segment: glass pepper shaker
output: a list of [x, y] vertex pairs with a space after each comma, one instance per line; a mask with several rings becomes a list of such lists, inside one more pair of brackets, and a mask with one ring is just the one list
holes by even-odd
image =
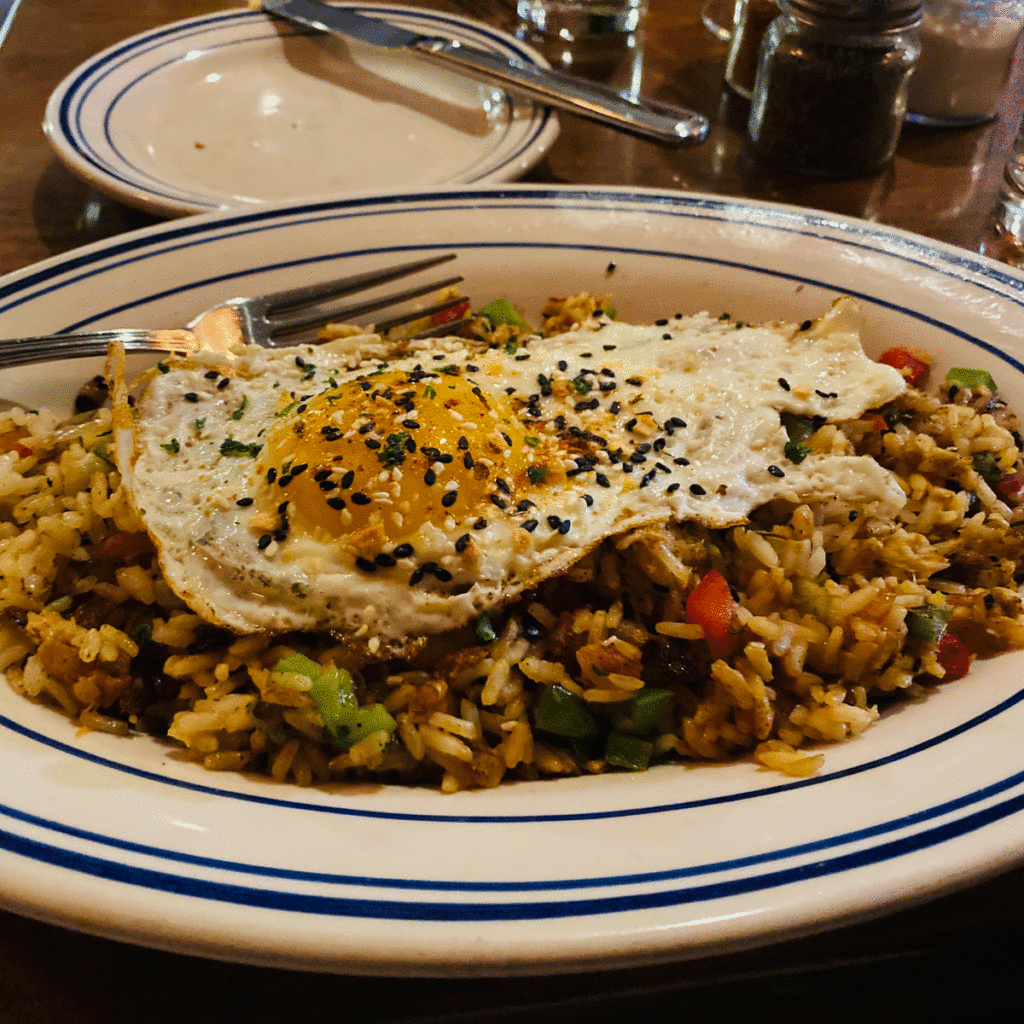
[[922, 0], [780, 0], [781, 15], [769, 25], [761, 48], [747, 132], [752, 147], [773, 162], [800, 173], [835, 178], [858, 177], [876, 172], [893, 156], [906, 110], [910, 76], [920, 51], [916, 30], [922, 15]]

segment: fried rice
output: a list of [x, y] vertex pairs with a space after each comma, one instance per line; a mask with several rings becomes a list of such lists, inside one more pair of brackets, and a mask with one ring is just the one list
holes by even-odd
[[[799, 442], [808, 453], [869, 455], [895, 475], [908, 500], [893, 522], [837, 499], [796, 506], [776, 502], [756, 510], [745, 524], [718, 531], [685, 522], [634, 530], [608, 539], [569, 570], [467, 627], [436, 637], [408, 661], [353, 660], [352, 651], [325, 634], [235, 635], [194, 615], [163, 580], [152, 544], [128, 497], [110, 451], [113, 418], [105, 404], [61, 420], [52, 413], [14, 408], [0, 417], [0, 671], [17, 694], [56, 706], [86, 730], [157, 737], [184, 758], [212, 770], [246, 771], [303, 785], [350, 779], [435, 785], [448, 792], [518, 780], [644, 768], [664, 761], [712, 762], [743, 758], [795, 777], [818, 771], [826, 744], [852, 739], [878, 720], [887, 705], [916, 700], [965, 673], [970, 660], [1024, 647], [1024, 621], [1018, 587], [1022, 577], [1021, 440], [1015, 416], [984, 381], [927, 392], [917, 388], [851, 422], [812, 422]], [[319, 672], [346, 672], [358, 707], [383, 709], [374, 726], [340, 741], [312, 693]], [[583, 295], [549, 301], [542, 332], [546, 337], [570, 329], [610, 300]], [[713, 638], [692, 605], [703, 580], [727, 585], [727, 637]], [[468, 330], [484, 345], [500, 345], [523, 328], [475, 319]], [[103, 382], [92, 382], [83, 404], [103, 395]]]

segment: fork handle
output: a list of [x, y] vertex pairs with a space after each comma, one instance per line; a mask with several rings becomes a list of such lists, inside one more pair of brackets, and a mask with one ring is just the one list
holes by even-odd
[[148, 330], [112, 329], [114, 330], [85, 333], [52, 335], [5, 340], [0, 340], [0, 369], [22, 365], [72, 358], [94, 357], [105, 355], [110, 344], [120, 341], [128, 352], [183, 352], [193, 350], [196, 346], [194, 335], [188, 330]]

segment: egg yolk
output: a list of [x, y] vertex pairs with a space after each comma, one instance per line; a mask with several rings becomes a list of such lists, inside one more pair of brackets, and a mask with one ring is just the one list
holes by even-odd
[[269, 502], [277, 506], [286, 501], [289, 522], [381, 546], [410, 537], [428, 523], [441, 528], [450, 516], [460, 520], [496, 511], [487, 498], [498, 489], [507, 494], [528, 485], [527, 472], [539, 439], [528, 436], [506, 395], [489, 393], [453, 369], [430, 371], [380, 371], [349, 380], [305, 400], [293, 400], [278, 412], [279, 419], [258, 466], [268, 482]]

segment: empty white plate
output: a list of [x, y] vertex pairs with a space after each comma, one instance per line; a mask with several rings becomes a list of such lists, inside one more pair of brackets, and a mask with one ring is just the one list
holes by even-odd
[[[348, 192], [512, 180], [536, 164], [558, 134], [557, 118], [549, 110], [490, 86], [435, 67], [400, 50], [394, 52], [303, 30], [246, 8], [185, 20], [131, 38], [96, 55], [68, 76], [50, 98], [43, 127], [58, 156], [72, 171], [113, 197], [158, 215], [180, 215], [294, 199], [335, 198]], [[393, 5], [374, 5], [371, 13], [425, 35], [442, 36], [530, 64], [547, 66], [536, 52], [496, 29], [457, 16]]]

